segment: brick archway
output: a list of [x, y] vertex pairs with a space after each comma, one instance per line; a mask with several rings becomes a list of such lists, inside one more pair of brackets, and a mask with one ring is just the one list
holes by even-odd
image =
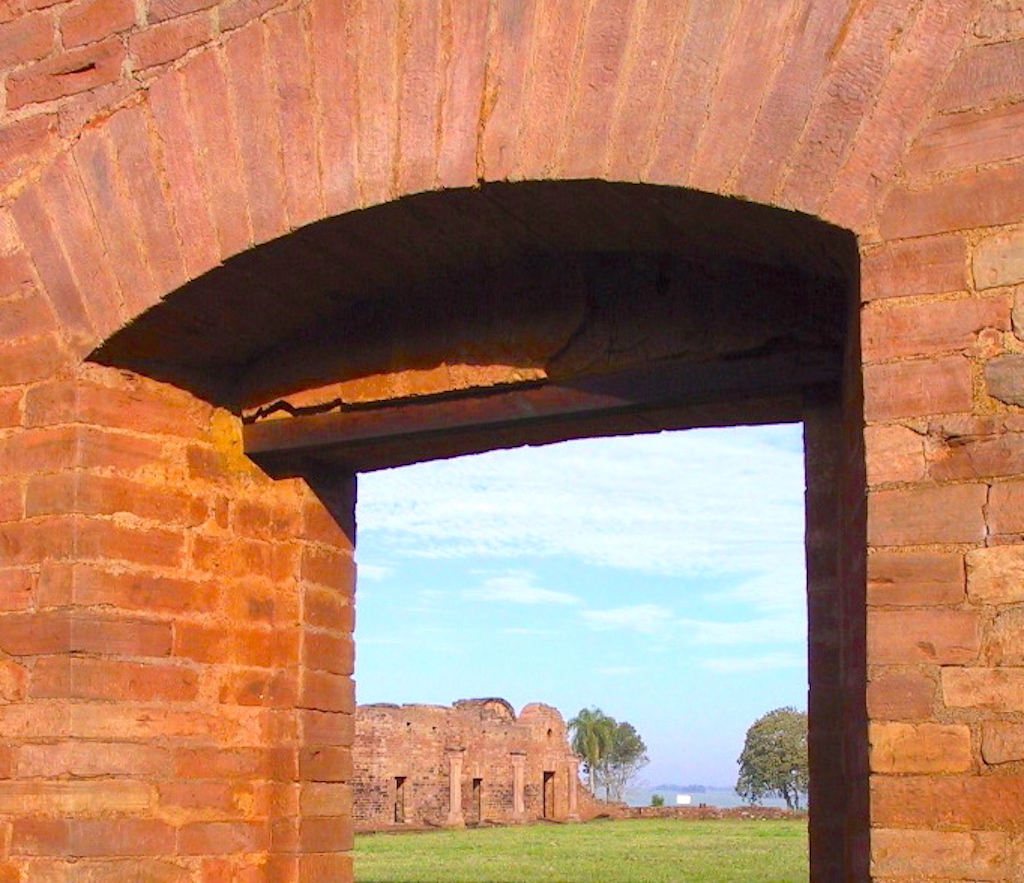
[[[0, 775], [0, 870], [20, 882], [78, 873], [114, 880], [130, 864], [162, 879], [344, 879], [347, 711], [351, 708], [349, 540], [300, 481], [272, 482], [241, 455], [239, 420], [220, 409], [203, 370], [167, 383], [87, 362], [85, 355], [161, 300], [173, 312], [185, 285], [213, 272], [242, 288], [267, 286], [247, 260], [261, 244], [296, 288], [321, 252], [296, 266], [278, 238], [408, 194], [501, 181], [591, 179], [681, 186], [803, 211], [855, 232], [861, 249], [863, 413], [828, 447], [867, 451], [869, 572], [866, 699], [872, 727], [870, 831], [858, 820], [845, 837], [872, 867], [848, 866], [846, 878], [901, 879], [925, 867], [942, 878], [1012, 880], [1020, 840], [1019, 660], [1013, 648], [1020, 546], [1019, 340], [1011, 321], [1024, 215], [1017, 65], [1024, 34], [1011, 9], [972, 0], [930, 0], [915, 4], [786, 1], [767, 14], [746, 4], [504, 2], [344, 8], [325, 0], [302, 3], [144, 4], [138, 8], [71, 0], [51, 6], [29, 2], [0, 16], [5, 105], [0, 117], [0, 703]], [[241, 302], [216, 317], [227, 352], [245, 352]], [[319, 488], [329, 507], [347, 512], [347, 490]]]

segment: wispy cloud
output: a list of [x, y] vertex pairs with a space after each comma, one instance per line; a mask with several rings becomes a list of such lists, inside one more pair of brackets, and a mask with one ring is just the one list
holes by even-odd
[[393, 567], [368, 563], [358, 563], [358, 579], [378, 582], [390, 578], [394, 573]]
[[758, 672], [775, 669], [801, 668], [806, 666], [806, 656], [793, 653], [785, 653], [781, 652], [766, 654], [754, 657], [735, 657], [706, 659], [700, 663], [702, 668], [722, 673], [737, 673]]
[[664, 606], [653, 604], [643, 604], [600, 610], [586, 610], [581, 613], [583, 620], [593, 628], [602, 630], [623, 629], [651, 635], [663, 632], [672, 624], [675, 618], [673, 612]]
[[580, 599], [574, 595], [541, 587], [534, 584], [534, 577], [527, 573], [514, 572], [490, 577], [480, 587], [464, 590], [463, 595], [466, 599], [528, 605], [574, 605], [580, 603]]
[[706, 430], [575, 442], [543, 449], [526, 448], [367, 474], [360, 477], [360, 532], [372, 535], [392, 556], [445, 558], [539, 556], [566, 557], [587, 563], [669, 575], [716, 572], [758, 573], [802, 563], [803, 519], [802, 501], [791, 490], [804, 480], [798, 427], [760, 427], [737, 431]]

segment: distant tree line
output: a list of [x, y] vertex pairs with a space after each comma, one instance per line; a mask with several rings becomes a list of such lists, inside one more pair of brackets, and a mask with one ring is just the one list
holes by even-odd
[[568, 722], [573, 750], [582, 758], [584, 772], [588, 775], [590, 791], [596, 794], [598, 787], [603, 787], [605, 799], [613, 801], [622, 801], [628, 784], [648, 761], [646, 745], [632, 724], [617, 721], [596, 707], [582, 709]]

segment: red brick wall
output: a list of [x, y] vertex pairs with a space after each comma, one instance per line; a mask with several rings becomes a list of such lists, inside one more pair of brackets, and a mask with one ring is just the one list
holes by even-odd
[[[786, 0], [780, 4], [646, 2], [373, 3], [357, 11], [331, 1], [213, 3], [11, 0], [0, 7], [0, 723], [0, 880], [46, 881], [65, 872], [119, 880], [129, 860], [161, 880], [346, 879], [345, 791], [351, 723], [349, 543], [300, 484], [272, 484], [237, 455], [236, 421], [179, 391], [83, 361], [92, 348], [149, 306], [226, 258], [315, 220], [417, 191], [506, 179], [586, 177], [695, 187], [810, 213], [856, 232], [862, 247], [862, 369], [849, 373], [839, 508], [852, 519], [837, 548], [845, 633], [839, 676], [853, 697], [866, 675], [865, 712], [846, 715], [849, 786], [864, 786], [858, 745], [871, 736], [871, 800], [858, 796], [849, 814], [845, 879], [905, 880], [923, 870], [944, 881], [1013, 880], [1021, 864], [1019, 592], [1021, 464], [1019, 300], [1024, 172], [1020, 144], [1024, 25], [1017, 5], [999, 0], [927, 0], [917, 3]], [[867, 543], [858, 536], [860, 445], [867, 467]], [[316, 489], [344, 517], [344, 487]], [[870, 583], [860, 575], [867, 546]]]

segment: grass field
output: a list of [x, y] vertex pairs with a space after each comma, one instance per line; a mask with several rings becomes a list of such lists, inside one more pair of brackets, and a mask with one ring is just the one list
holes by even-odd
[[807, 883], [807, 821], [712, 821], [634, 820], [570, 825], [543, 825], [401, 834], [362, 835], [356, 838], [355, 861], [357, 883]]

